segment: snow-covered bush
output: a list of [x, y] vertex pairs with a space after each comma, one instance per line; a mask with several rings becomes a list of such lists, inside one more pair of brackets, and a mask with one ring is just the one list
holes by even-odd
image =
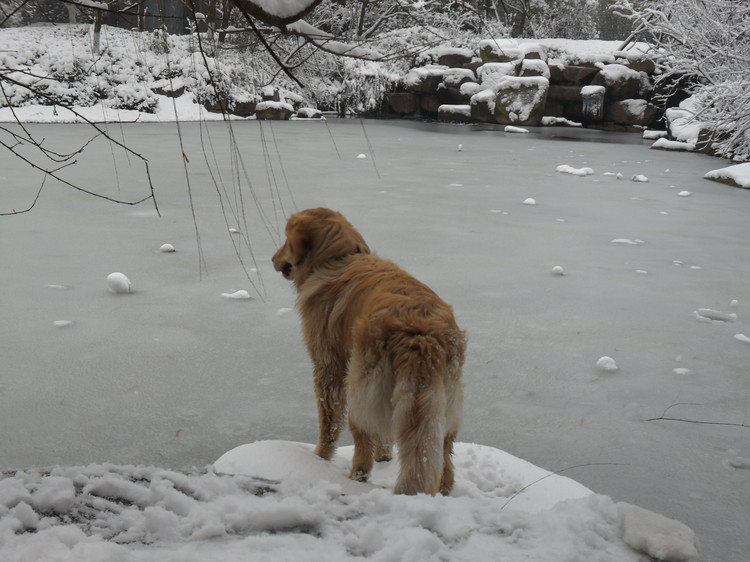
[[630, 0], [622, 0], [617, 4], [621, 12], [633, 20], [641, 36], [652, 43], [667, 71], [657, 78], [657, 82], [668, 83], [676, 77], [691, 76], [693, 97], [691, 107], [695, 108], [693, 119], [708, 133], [705, 139], [716, 154], [737, 160], [750, 160], [750, 74], [747, 69], [750, 64], [750, 4], [733, 0], [659, 0], [639, 9]]

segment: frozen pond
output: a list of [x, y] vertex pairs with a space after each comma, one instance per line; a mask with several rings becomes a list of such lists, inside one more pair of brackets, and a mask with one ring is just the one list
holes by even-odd
[[[454, 309], [469, 338], [464, 421], [458, 440], [497, 447], [548, 469], [559, 470], [596, 491], [686, 522], [700, 537], [704, 560], [750, 561], [750, 344], [734, 336], [750, 333], [750, 192], [703, 180], [702, 175], [727, 163], [707, 156], [650, 150], [640, 136], [565, 129], [534, 130], [526, 136], [491, 128], [395, 122], [333, 122], [235, 122], [232, 143], [225, 124], [182, 123], [183, 160], [175, 124], [108, 125], [108, 132], [148, 158], [161, 218], [149, 202], [127, 207], [86, 195], [49, 180], [32, 212], [0, 219], [2, 305], [0, 387], [0, 470], [97, 462], [183, 467], [207, 465], [236, 445], [262, 439], [315, 442], [317, 427], [310, 368], [300, 335], [292, 288], [270, 266], [288, 212], [325, 205], [345, 213], [375, 251], [431, 285]], [[148, 195], [148, 182], [137, 158], [127, 158], [100, 137], [61, 173], [81, 186], [118, 199], [135, 200]], [[0, 213], [29, 206], [41, 184], [41, 176], [2, 153]], [[91, 129], [74, 125], [28, 126], [52, 148], [69, 149], [90, 139]], [[133, 294], [119, 295], [107, 291], [106, 276], [123, 271], [133, 283]], [[595, 363], [606, 355], [616, 361], [618, 371], [599, 370]], [[594, 170], [586, 176], [555, 172], [558, 165]], [[717, 424], [645, 420], [662, 416]], [[237, 290], [247, 290], [253, 299], [227, 298]], [[173, 244], [177, 252], [159, 252], [163, 243]]]

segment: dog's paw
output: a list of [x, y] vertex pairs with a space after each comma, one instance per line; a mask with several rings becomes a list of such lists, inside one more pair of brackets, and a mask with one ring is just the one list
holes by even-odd
[[361, 470], [356, 470], [352, 469], [349, 478], [356, 481], [361, 482], [367, 482], [369, 474]]

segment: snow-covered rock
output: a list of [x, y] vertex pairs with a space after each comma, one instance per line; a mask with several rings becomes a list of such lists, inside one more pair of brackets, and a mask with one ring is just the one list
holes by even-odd
[[507, 76], [497, 84], [497, 93], [494, 116], [497, 123], [527, 126], [540, 125], [550, 81], [542, 77], [515, 77]]
[[710, 171], [705, 174], [704, 178], [744, 188], [750, 189], [750, 163], [743, 163]]

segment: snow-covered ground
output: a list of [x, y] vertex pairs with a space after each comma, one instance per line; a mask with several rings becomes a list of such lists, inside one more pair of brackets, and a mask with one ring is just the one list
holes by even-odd
[[[623, 543], [623, 531], [645, 529], [653, 543], [658, 526], [624, 501], [684, 522], [699, 535], [703, 561], [750, 561], [750, 434], [747, 429], [750, 278], [750, 192], [702, 179], [705, 173], [726, 164], [702, 155], [650, 150], [640, 136], [546, 127], [519, 136], [491, 127], [366, 121], [247, 122], [224, 123], [181, 123], [182, 150], [174, 124], [107, 125], [108, 132], [149, 159], [161, 218], [150, 204], [122, 207], [48, 180], [32, 212], [0, 219], [2, 305], [0, 399], [0, 534], [2, 560], [31, 558], [53, 549], [74, 560], [121, 556], [122, 560], [233, 559], [273, 548], [276, 559], [367, 556], [400, 559], [432, 553], [436, 559], [476, 559], [479, 552], [509, 560], [638, 560]], [[458, 452], [459, 484], [453, 498], [393, 498], [379, 487], [341, 496], [346, 458], [322, 469], [332, 483], [317, 482], [316, 459], [291, 442], [314, 443], [317, 431], [310, 368], [300, 336], [292, 289], [270, 266], [288, 212], [321, 204], [340, 210], [359, 228], [372, 248], [427, 282], [452, 305], [469, 336], [464, 424], [458, 439], [465, 443]], [[62, 173], [81, 186], [127, 201], [148, 195], [148, 183], [136, 157], [125, 158], [100, 136]], [[574, 479], [591, 489], [542, 511], [524, 510], [512, 494], [537, 479], [517, 463], [493, 447]], [[2, 155], [0, 213], [29, 206], [42, 179], [7, 153]], [[264, 453], [277, 473], [261, 475], [260, 454], [243, 458], [249, 472], [281, 483], [218, 475], [204, 468], [235, 447], [260, 440], [282, 440]], [[85, 125], [28, 125], [49, 149], [73, 149], [92, 136]], [[106, 277], [115, 271], [129, 277], [131, 293], [110, 292]], [[285, 466], [309, 463], [308, 482], [286, 477]], [[131, 528], [133, 542], [105, 542], [88, 532], [110, 537]], [[36, 533], [14, 534], [19, 523], [31, 529], [62, 523]], [[660, 417], [719, 423], [715, 425], [651, 419]], [[228, 298], [244, 289], [252, 298]]]

